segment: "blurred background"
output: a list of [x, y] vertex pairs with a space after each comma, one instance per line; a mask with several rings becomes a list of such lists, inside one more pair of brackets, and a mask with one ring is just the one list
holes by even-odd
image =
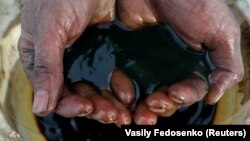
[[[31, 112], [32, 91], [20, 63], [17, 48], [17, 42], [21, 31], [20, 24], [20, 13], [24, 0], [0, 0], [0, 141], [37, 140], [41, 141], [46, 140], [40, 132], [35, 117]], [[250, 0], [227, 0], [228, 4], [241, 26], [242, 36], [242, 52], [245, 70], [245, 76], [242, 82], [228, 90], [224, 96], [220, 101], [217, 108], [216, 115], [213, 124], [250, 124], [250, 102], [249, 98], [250, 94], [250, 57], [249, 59], [250, 51]]]

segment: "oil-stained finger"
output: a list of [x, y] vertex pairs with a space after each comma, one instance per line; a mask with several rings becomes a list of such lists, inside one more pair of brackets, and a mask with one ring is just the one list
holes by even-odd
[[189, 106], [203, 99], [207, 93], [207, 87], [204, 80], [197, 76], [193, 75], [191, 76], [185, 80], [176, 83], [172, 85], [168, 88], [168, 94], [171, 99], [176, 103], [181, 105], [182, 106]]
[[93, 119], [94, 119], [102, 123], [108, 124], [109, 123], [114, 123], [118, 116], [118, 112], [117, 110], [110, 101], [98, 93], [98, 92], [88, 85], [84, 83], [75, 83], [73, 87], [74, 92], [86, 97], [87, 98], [93, 103], [94, 107], [94, 111], [86, 117]]
[[116, 96], [122, 103], [126, 105], [130, 105], [134, 102], [135, 98], [135, 92], [133, 84], [129, 77], [120, 69], [114, 69], [111, 74], [110, 82], [111, 86], [113, 92]]
[[168, 95], [167, 92], [161, 91], [156, 91], [154, 92], [146, 98], [145, 103], [146, 104], [148, 109], [153, 112], [157, 113], [159, 115], [166, 117], [168, 117], [175, 113], [175, 112], [178, 108], [178, 104], [173, 101]]
[[128, 125], [130, 124], [132, 119], [131, 120], [131, 115], [128, 109], [113, 96], [111, 92], [107, 90], [103, 90], [102, 93], [102, 95], [110, 101], [114, 106], [115, 107], [117, 108], [118, 112], [118, 116], [115, 122], [118, 125]]
[[135, 124], [140, 125], [155, 125], [157, 122], [157, 116], [158, 118], [157, 114], [149, 110], [145, 104], [145, 101], [141, 101], [136, 109], [134, 116], [134, 120]]
[[[157, 13], [155, 9], [152, 4], [152, 1], [150, 0], [117, 0], [117, 11], [119, 19], [123, 22], [124, 25], [130, 28], [137, 28], [145, 24], [152, 24], [156, 23], [158, 18]], [[131, 4], [132, 3], [134, 4]]]
[[74, 117], [78, 116], [80, 117], [89, 115], [94, 109], [93, 103], [87, 98], [83, 96], [71, 93], [69, 93], [69, 94], [65, 96], [60, 100], [58, 105], [56, 109], [56, 113], [64, 117]]

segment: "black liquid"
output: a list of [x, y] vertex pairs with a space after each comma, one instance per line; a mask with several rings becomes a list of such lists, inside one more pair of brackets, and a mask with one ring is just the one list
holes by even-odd
[[[206, 53], [196, 53], [188, 50], [186, 45], [181, 42], [168, 28], [157, 25], [144, 28], [143, 30], [131, 31], [124, 30], [113, 24], [105, 27], [95, 27], [87, 29], [81, 37], [70, 47], [66, 49], [64, 57], [65, 81], [69, 86], [74, 83], [79, 81], [86, 82], [97, 88], [109, 88], [109, 73], [115, 68], [122, 68], [125, 72], [132, 80], [136, 89], [137, 99], [145, 98], [149, 94], [161, 86], [169, 85], [182, 80], [191, 75], [199, 75], [208, 85], [207, 78], [209, 73], [212, 68]], [[85, 118], [77, 118], [67, 119], [54, 114], [44, 118], [40, 118], [41, 124], [45, 133], [50, 140], [72, 140], [72, 136], [76, 138], [75, 140], [99, 137], [112, 135], [113, 133], [109, 132], [110, 128], [114, 129], [118, 128], [113, 125], [104, 125]], [[183, 108], [179, 110], [172, 116], [168, 118], [159, 118], [158, 125], [186, 125], [209, 124], [212, 122], [215, 106], [208, 106], [201, 101], [187, 108]]]
[[169, 85], [184, 79], [195, 71], [202, 75], [205, 81], [209, 71], [205, 57], [205, 53], [197, 53], [189, 51], [185, 47], [185, 46], [175, 41], [174, 38], [167, 29], [161, 26], [151, 26], [138, 31], [126, 31], [112, 24], [108, 29], [102, 28], [92, 28], [70, 48], [66, 50], [65, 56], [64, 58], [66, 82], [70, 84], [80, 81], [85, 82], [89, 82], [93, 84], [97, 87], [105, 88], [109, 88], [108, 76], [114, 68], [122, 68], [133, 81], [134, 85], [137, 89], [137, 94], [143, 97], [147, 94], [149, 94], [157, 88], [163, 85]]

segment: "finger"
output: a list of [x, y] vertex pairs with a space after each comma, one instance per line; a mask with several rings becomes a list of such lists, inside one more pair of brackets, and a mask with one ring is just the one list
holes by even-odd
[[89, 115], [94, 109], [93, 103], [88, 99], [85, 97], [75, 93], [71, 92], [66, 85], [64, 85], [63, 90], [62, 98], [60, 99], [58, 104], [55, 110], [56, 113], [64, 117], [74, 117], [78, 116], [80, 117]]
[[[132, 28], [136, 28], [144, 24], [150, 24], [155, 23], [157, 22], [157, 18], [156, 13], [152, 7], [151, 6], [151, 1], [139, 0], [133, 1], [135, 0], [118, 0], [117, 3], [117, 7], [118, 15], [121, 21], [128, 27]], [[133, 3], [132, 5], [130, 4]]]
[[78, 84], [74, 84], [73, 88], [74, 92], [75, 92], [89, 99], [93, 103], [94, 107], [94, 111], [89, 115], [88, 116], [89, 118], [94, 119], [102, 123], [108, 124], [109, 123], [114, 123], [118, 116], [118, 112], [117, 110], [109, 100], [99, 94], [92, 88], [86, 84], [82, 83], [76, 83]]
[[[34, 97], [33, 107], [33, 111], [36, 115], [43, 116], [47, 115], [49, 112], [48, 106], [49, 107], [51, 111], [54, 108], [49, 106], [49, 94], [50, 89], [48, 85], [53, 81], [47, 79], [48, 76], [49, 78], [49, 73], [48, 75], [44, 75], [44, 73], [39, 75], [38, 72], [35, 73], [35, 71], [37, 71], [40, 66], [35, 66], [34, 62], [35, 58], [35, 51], [33, 42], [28, 39], [32, 39], [27, 37], [30, 36], [24, 32], [23, 32], [19, 40], [18, 45], [19, 52], [22, 63], [24, 67], [24, 69], [28, 77], [35, 92]], [[41, 79], [41, 82], [44, 78], [44, 82], [43, 83], [38, 83]], [[42, 76], [41, 77], [37, 77], [36, 74], [38, 74], [38, 76]]]
[[99, 23], [97, 24], [112, 22], [115, 18], [116, 15], [115, 10], [115, 6], [116, 0], [103, 0], [99, 1], [97, 9], [90, 22], [90, 25], [96, 24]]
[[242, 80], [244, 75], [244, 71], [241, 53], [240, 46], [240, 29], [237, 23], [235, 22], [231, 22], [235, 20], [233, 20], [229, 21], [223, 22], [223, 26], [221, 28], [214, 36], [211, 41], [206, 41], [206, 45], [210, 51], [209, 54], [212, 62], [216, 67], [216, 69], [211, 72], [210, 77], [210, 86], [208, 94], [206, 100], [208, 104], [213, 104], [217, 102], [223, 94], [225, 90], [229, 88]]
[[[34, 90], [35, 94], [34, 97], [33, 112], [39, 115], [46, 115], [52, 111], [53, 111], [56, 106], [61, 93], [62, 93], [63, 81], [63, 55], [64, 49], [67, 44], [72, 43], [79, 37], [84, 30], [88, 24], [96, 9], [97, 3], [90, 1], [86, 1], [82, 3], [77, 2], [68, 4], [62, 3], [58, 7], [58, 1], [51, 1], [42, 3], [47, 6], [42, 6], [38, 9], [37, 13], [40, 17], [36, 18], [36, 26], [33, 30], [35, 54], [34, 63]], [[84, 4], [84, 7], [78, 5], [80, 4]]]
[[[138, 0], [134, 1], [128, 0], [118, 0], [117, 3], [117, 8], [119, 17], [122, 22], [128, 27], [135, 28], [143, 24], [143, 19], [141, 14], [142, 8], [140, 6], [142, 2], [143, 1]], [[132, 6], [131, 3], [131, 2], [133, 2]]]
[[134, 116], [134, 120], [135, 124], [140, 125], [155, 125], [157, 122], [157, 114], [149, 110], [145, 104], [144, 101], [141, 101], [136, 109]]
[[184, 107], [189, 106], [203, 99], [207, 93], [207, 88], [205, 83], [204, 80], [197, 76], [193, 75], [191, 76], [185, 80], [176, 83], [172, 85], [168, 88], [168, 94], [171, 99], [172, 100], [176, 103], [179, 104]]
[[129, 125], [131, 122], [131, 115], [128, 109], [127, 110], [125, 106], [124, 108], [124, 105], [119, 102], [112, 94], [112, 93], [107, 90], [103, 90], [102, 93], [102, 95], [110, 101], [114, 106], [115, 107], [117, 108], [118, 112], [118, 116], [115, 122], [118, 125]]
[[168, 96], [167, 92], [160, 91], [156, 91], [154, 92], [146, 98], [145, 103], [147, 106], [149, 110], [162, 116], [167, 117], [171, 116], [177, 109], [178, 108], [178, 104], [174, 103], [170, 97]]
[[44, 2], [37, 2], [31, 3], [27, 2], [24, 9], [22, 19], [22, 34], [31, 40], [33, 44], [33, 58], [32, 63], [34, 64], [32, 70], [32, 76], [28, 71], [29, 78], [32, 82], [34, 93], [33, 112], [38, 115], [43, 116], [47, 115], [49, 113], [56, 107], [58, 99], [62, 90], [63, 76], [62, 58], [63, 54], [64, 47], [69, 43], [73, 43], [81, 34], [89, 22], [97, 8], [98, 2], [88, 1], [81, 2], [77, 1], [72, 3], [55, 1], [48, 1]]
[[110, 81], [112, 89], [113, 92], [116, 96], [122, 103], [126, 105], [130, 105], [134, 102], [135, 98], [135, 92], [134, 87], [132, 82], [126, 74], [120, 69], [116, 69], [112, 71]]
[[[189, 7], [184, 3], [180, 1], [171, 1], [169, 2], [161, 1], [158, 2], [157, 7], [161, 12], [159, 13], [162, 23], [169, 24], [182, 39], [194, 50], [201, 50], [208, 49], [211, 60], [211, 62], [215, 65], [216, 69], [211, 72], [210, 77], [210, 86], [206, 100], [208, 104], [215, 104], [220, 98], [223, 95], [224, 91], [242, 80], [244, 73], [243, 65], [242, 60], [240, 48], [240, 27], [225, 1], [203, 1], [199, 3], [195, 1], [189, 2]], [[219, 14], [214, 14], [218, 11], [222, 12]], [[181, 12], [180, 9], [181, 6], [183, 9]], [[190, 4], [195, 3], [197, 4]]]
[[90, 100], [83, 96], [71, 93], [69, 93], [61, 99], [57, 107], [55, 112], [60, 115], [64, 117], [74, 117], [78, 116], [81, 117], [89, 115], [94, 109], [94, 107], [91, 101]]
[[34, 86], [34, 90], [35, 94], [34, 95], [33, 112], [37, 114], [37, 115], [44, 116], [53, 111], [56, 106], [61, 93], [62, 93], [63, 83], [63, 62], [62, 64], [63, 58], [64, 44], [62, 41], [55, 38], [51, 37], [47, 40], [48, 36], [44, 36], [38, 38], [36, 44], [35, 42], [35, 47], [34, 70], [34, 81], [33, 79]]
[[144, 24], [154, 24], [158, 22], [157, 19], [158, 19], [155, 9], [153, 7], [152, 1], [148, 0], [147, 1], [143, 0], [144, 3], [143, 4], [142, 9], [143, 7], [142, 14]]

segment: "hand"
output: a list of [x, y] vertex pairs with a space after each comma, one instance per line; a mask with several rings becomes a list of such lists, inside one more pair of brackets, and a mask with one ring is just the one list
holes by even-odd
[[106, 124], [110, 123], [114, 123], [119, 126], [122, 125], [128, 125], [131, 123], [132, 119], [130, 111], [124, 105], [128, 106], [132, 105], [135, 99], [135, 93], [134, 88], [132, 82], [128, 77], [122, 70], [118, 69], [114, 69], [110, 75], [110, 84], [112, 88], [112, 94], [109, 90], [100, 88], [97, 90], [87, 84], [82, 82], [78, 82], [70, 86], [72, 92], [66, 89], [64, 93], [66, 94], [60, 101], [55, 111], [60, 115], [66, 117], [72, 117], [81, 116], [79, 117], [85, 116], [91, 119], [94, 119], [102, 123]]
[[[91, 0], [72, 1], [68, 0], [26, 0], [24, 6], [22, 13], [22, 32], [19, 40], [18, 47], [21, 59], [26, 73], [34, 90], [34, 95], [33, 112], [40, 116], [45, 116], [51, 112], [59, 105], [56, 111], [62, 115], [67, 116], [78, 116], [89, 115], [92, 111], [99, 112], [98, 104], [106, 105], [105, 112], [111, 114], [107, 117], [93, 117], [94, 119], [101, 120], [112, 120], [116, 119], [117, 113], [116, 107], [112, 107], [112, 104], [107, 99], [102, 96], [95, 95], [95, 94], [91, 89], [86, 86], [85, 89], [84, 96], [76, 95], [77, 94], [68, 95], [69, 91], [63, 91], [64, 87], [63, 80], [63, 53], [66, 46], [74, 42], [82, 33], [87, 26], [87, 25], [92, 24], [111, 21], [113, 17], [114, 0], [103, 1]], [[66, 95], [63, 98], [58, 104], [58, 100], [62, 95]], [[73, 108], [66, 107], [72, 104]]]
[[[83, 117], [85, 116], [91, 119], [94, 119], [100, 122], [105, 124], [114, 123], [119, 126], [122, 125], [129, 125], [131, 122], [131, 115], [129, 111], [124, 105], [126, 103], [122, 103], [115, 97], [113, 95], [110, 91], [106, 89], [102, 90], [99, 92], [87, 84], [78, 82], [72, 85], [72, 90], [73, 92], [66, 90], [65, 94], [60, 101], [56, 109], [56, 113], [62, 116], [67, 117]], [[117, 94], [118, 98], [121, 96], [121, 101], [132, 103], [134, 99], [134, 97], [129, 97], [131, 96], [135, 96], [131, 94], [134, 94], [133, 89], [129, 89], [124, 91], [124, 87], [125, 89], [130, 83], [132, 87], [132, 83], [129, 82], [126, 86], [122, 85], [119, 89], [119, 93]], [[113, 78], [113, 81], [116, 81], [117, 78]], [[127, 79], [128, 80], [131, 81], [127, 78], [125, 78], [125, 83]], [[125, 92], [126, 96], [122, 96]], [[117, 84], [121, 86], [121, 83]]]
[[[201, 79], [195, 76], [191, 76], [187, 79], [159, 90], [151, 95], [144, 101], [139, 106], [135, 115], [135, 122], [138, 124], [152, 124], [156, 123], [157, 116], [169, 116], [181, 106], [188, 106], [206, 97], [205, 99], [208, 104], [215, 104], [223, 94], [225, 90], [242, 80], [244, 73], [240, 47], [240, 29], [238, 24], [224, 1], [220, 0], [192, 0], [188, 1], [178, 0], [139, 0], [135, 1], [131, 0], [117, 0], [118, 14], [122, 22], [129, 27], [136, 28], [144, 24], [160, 23], [167, 24], [172, 27], [182, 40], [188, 44], [191, 49], [198, 51], [208, 50], [212, 62], [216, 67], [216, 69], [212, 71], [209, 77], [210, 85], [208, 91], [206, 89], [205, 82]], [[152, 118], [150, 122], [145, 117], [150, 114]], [[144, 112], [140, 112], [142, 108]]]

